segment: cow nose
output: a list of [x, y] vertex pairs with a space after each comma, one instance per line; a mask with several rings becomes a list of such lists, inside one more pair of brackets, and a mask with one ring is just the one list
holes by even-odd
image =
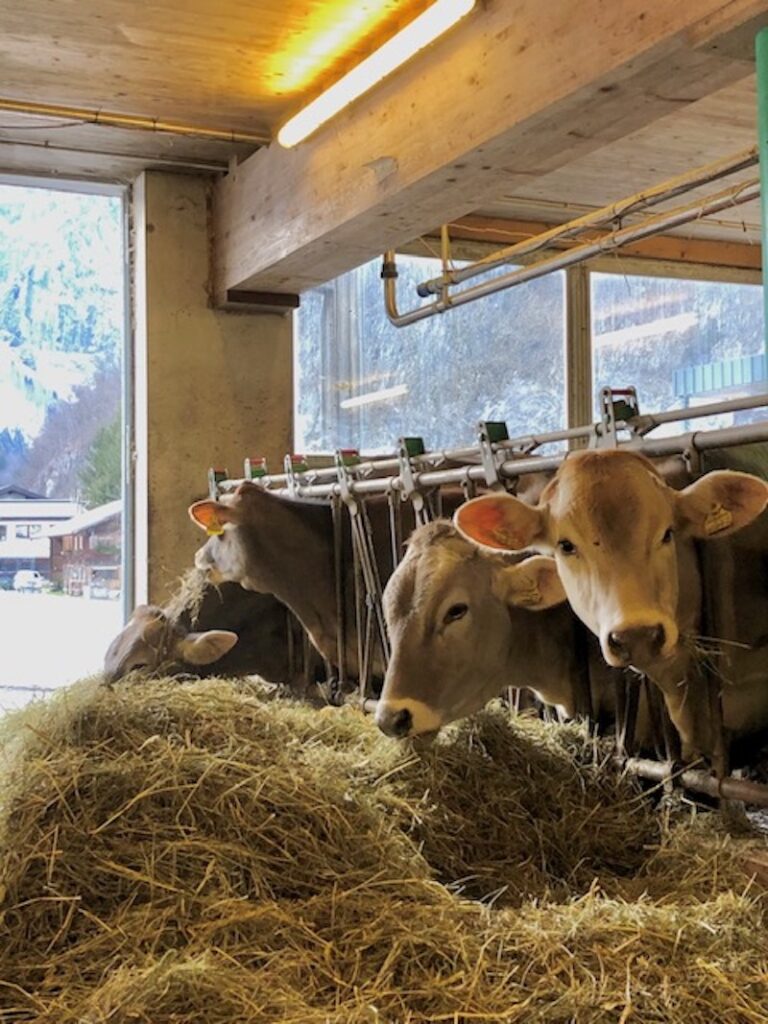
[[412, 712], [406, 708], [383, 708], [376, 714], [376, 722], [378, 726], [385, 734], [394, 738], [405, 738], [409, 733], [413, 724]]
[[657, 657], [663, 648], [666, 637], [664, 627], [660, 624], [649, 626], [635, 627], [611, 631], [608, 637], [608, 646], [612, 653], [626, 664], [638, 662]]

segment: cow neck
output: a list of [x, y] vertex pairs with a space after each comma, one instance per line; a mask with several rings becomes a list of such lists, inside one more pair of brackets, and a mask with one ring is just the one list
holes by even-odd
[[271, 506], [268, 518], [259, 517], [258, 523], [247, 531], [248, 556], [259, 566], [259, 578], [270, 592], [293, 611], [318, 645], [324, 649], [335, 645], [337, 622], [333, 562], [333, 539], [331, 513], [329, 506], [283, 499]]

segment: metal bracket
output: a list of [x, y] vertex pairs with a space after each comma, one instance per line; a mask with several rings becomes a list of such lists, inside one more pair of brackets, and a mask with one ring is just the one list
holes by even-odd
[[208, 471], [208, 485], [209, 497], [213, 500], [217, 500], [219, 496], [219, 486], [222, 481], [228, 479], [229, 475], [227, 469], [210, 467]]
[[617, 426], [620, 422], [633, 434], [632, 420], [640, 416], [638, 399], [635, 387], [619, 388], [602, 387], [600, 393], [600, 421], [597, 426], [595, 443], [597, 447], [616, 447], [618, 443], [618, 435]]
[[298, 454], [286, 454], [284, 461], [284, 468], [287, 484], [291, 497], [297, 497], [300, 485], [299, 474], [308, 472], [309, 468], [305, 456]]
[[359, 455], [356, 449], [337, 449], [334, 454], [334, 461], [340, 492], [341, 499], [347, 507], [351, 515], [356, 515], [358, 511], [358, 501], [351, 488], [352, 478], [350, 470], [359, 460]]
[[487, 486], [493, 490], [503, 489], [503, 485], [498, 472], [499, 467], [504, 460], [503, 454], [494, 449], [493, 445], [509, 439], [508, 427], [504, 421], [487, 421], [481, 420], [478, 425], [478, 442]]
[[423, 439], [418, 437], [402, 437], [398, 439], [397, 456], [399, 464], [399, 469], [401, 500], [405, 501], [410, 500], [413, 508], [417, 525], [422, 525], [429, 520], [428, 514], [426, 509], [424, 495], [419, 489], [417, 479], [410, 461], [412, 457], [417, 457], [424, 454], [425, 450]]

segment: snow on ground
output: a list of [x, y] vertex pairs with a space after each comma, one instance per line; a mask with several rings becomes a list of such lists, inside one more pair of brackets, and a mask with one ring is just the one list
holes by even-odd
[[42, 697], [53, 690], [101, 669], [106, 648], [122, 627], [121, 601], [79, 598], [60, 595], [0, 591], [0, 711], [24, 705], [31, 699]]

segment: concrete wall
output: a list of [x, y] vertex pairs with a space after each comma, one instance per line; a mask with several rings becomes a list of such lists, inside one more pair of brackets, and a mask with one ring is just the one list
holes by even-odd
[[188, 503], [206, 495], [206, 472], [209, 465], [222, 466], [239, 476], [244, 455], [267, 455], [272, 470], [277, 470], [292, 443], [292, 324], [290, 315], [251, 314], [216, 311], [209, 304], [210, 252], [209, 215], [210, 182], [207, 178], [146, 171], [135, 185], [133, 211], [135, 247], [135, 497], [136, 602], [164, 602], [180, 574], [192, 564], [194, 552], [205, 537], [186, 516]]

